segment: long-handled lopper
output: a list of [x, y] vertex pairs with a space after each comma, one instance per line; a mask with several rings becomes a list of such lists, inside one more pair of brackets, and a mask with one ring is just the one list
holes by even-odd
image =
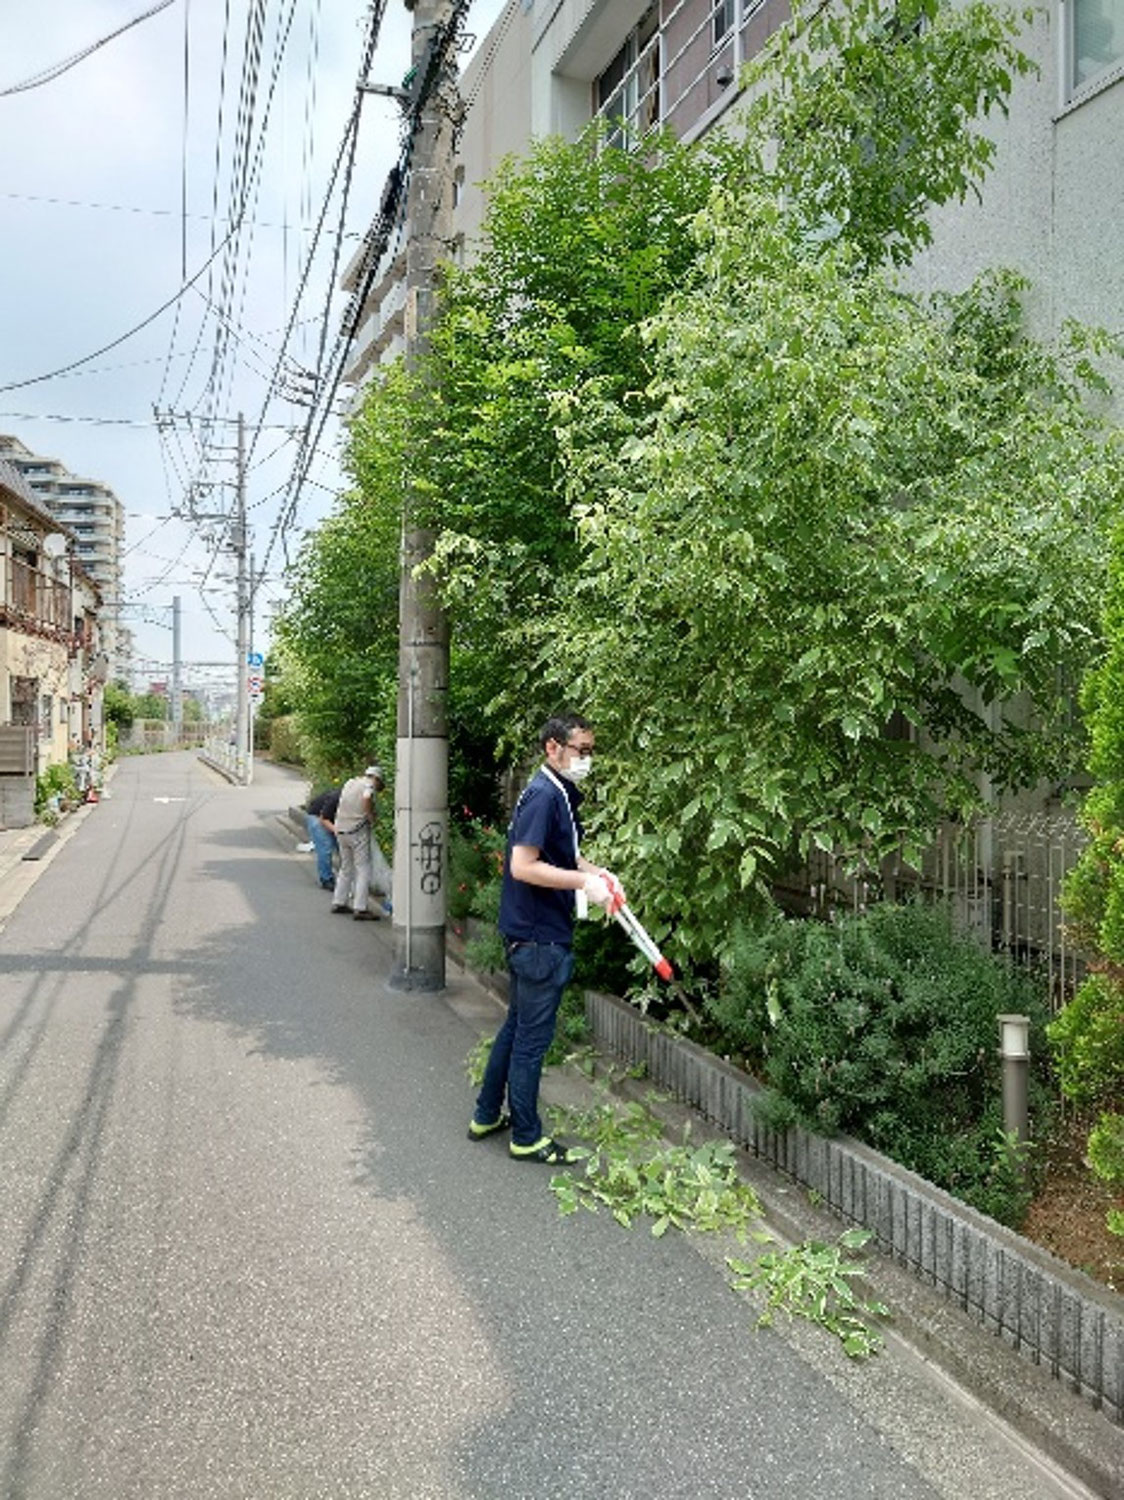
[[614, 913], [616, 919], [642, 954], [649, 960], [658, 976], [665, 981], [671, 980], [674, 972], [671, 964], [662, 954], [646, 930], [627, 905], [622, 905]]
[[665, 981], [671, 981], [674, 973], [672, 965], [662, 954], [646, 930], [624, 900], [620, 883], [605, 871], [610, 887], [611, 898], [607, 908], [622, 927], [634, 944], [653, 966], [657, 975]]

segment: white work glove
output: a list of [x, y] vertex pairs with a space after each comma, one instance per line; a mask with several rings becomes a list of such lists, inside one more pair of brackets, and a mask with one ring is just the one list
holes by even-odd
[[608, 914], [612, 915], [626, 903], [623, 889], [615, 876], [607, 870], [603, 869], [586, 875], [583, 888], [588, 899], [597, 905], [604, 907]]

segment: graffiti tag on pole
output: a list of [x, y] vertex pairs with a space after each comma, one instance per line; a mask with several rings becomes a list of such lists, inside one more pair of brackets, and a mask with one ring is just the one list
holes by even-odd
[[436, 895], [441, 891], [443, 876], [443, 828], [440, 822], [434, 821], [427, 824], [420, 830], [417, 841], [418, 859], [420, 867], [420, 889], [426, 895]]

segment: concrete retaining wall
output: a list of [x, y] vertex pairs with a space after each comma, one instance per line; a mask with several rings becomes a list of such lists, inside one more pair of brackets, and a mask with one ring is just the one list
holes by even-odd
[[0, 776], [0, 829], [14, 829], [27, 827], [36, 822], [35, 805], [36, 777], [6, 774]]
[[754, 1100], [762, 1090], [747, 1075], [697, 1046], [653, 1025], [631, 1006], [612, 996], [588, 993], [587, 1014], [599, 1047], [633, 1063], [644, 1062], [652, 1082], [692, 1107], [751, 1153], [811, 1190], [844, 1219], [870, 1229], [884, 1249], [1018, 1350], [1094, 1403], [1115, 1422], [1124, 1424], [1124, 1300], [1019, 1236], [856, 1141], [844, 1137], [824, 1138], [796, 1126], [781, 1132], [765, 1129], [755, 1117]]

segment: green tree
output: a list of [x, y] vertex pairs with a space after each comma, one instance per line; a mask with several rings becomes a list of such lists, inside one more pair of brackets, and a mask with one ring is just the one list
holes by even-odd
[[452, 718], [464, 755], [482, 760], [507, 729], [514, 740], [562, 701], [595, 713], [611, 772], [615, 850], [658, 918], [677, 923], [677, 951], [705, 960], [720, 950], [739, 907], [789, 858], [817, 845], [869, 860], [972, 804], [985, 781], [1004, 787], [1065, 774], [1076, 758], [1070, 696], [1095, 640], [1102, 518], [1121, 493], [1121, 461], [1083, 405], [1096, 342], [1076, 332], [1062, 350], [1042, 350], [1023, 335], [1018, 282], [995, 273], [957, 297], [914, 298], [891, 278], [928, 236], [926, 209], [975, 188], [993, 152], [982, 123], [1026, 68], [1009, 11], [906, 0], [889, 12], [867, 0], [796, 17], [752, 78], [744, 138], [687, 147], [662, 139], [620, 151], [592, 134], [573, 146], [548, 140], [496, 176], [480, 261], [447, 277], [430, 358], [415, 376], [396, 368], [379, 379], [354, 426], [348, 459], [357, 489], [301, 556], [280, 645], [303, 724], [326, 753], [353, 749], [392, 694], [398, 527], [404, 499], [441, 536], [433, 565], [452, 618]]
[[[916, 117], [892, 120], [899, 96], [889, 89], [877, 138], [857, 153], [843, 213], [833, 153], [805, 150], [791, 120], [860, 133], [882, 22], [865, 0], [832, 21], [833, 65], [819, 68], [799, 31], [780, 42], [773, 63], [794, 88], [750, 109], [750, 128], [781, 139], [775, 168], [730, 179], [694, 220], [702, 251], [689, 281], [645, 325], [654, 367], [647, 413], [607, 402], [556, 403], [571, 501], [579, 511], [584, 564], [549, 631], [539, 628], [536, 661], [594, 714], [612, 758], [614, 851], [653, 909], [676, 923], [677, 950], [703, 959], [721, 949], [739, 904], [751, 900], [758, 880], [816, 846], [872, 863], [897, 846], [922, 842], [942, 817], [970, 811], [984, 784], [1019, 786], [1074, 770], [1080, 752], [1069, 704], [1096, 635], [1105, 517], [1124, 492], [1120, 445], [1101, 432], [1085, 401], [1097, 340], [1077, 331], [1055, 352], [1024, 336], [1016, 279], [994, 273], [958, 297], [910, 297], [882, 267], [924, 241], [923, 209], [971, 180], [985, 157], [964, 121], [973, 101], [952, 85], [950, 110], [940, 104], [951, 64], [965, 47], [982, 52], [972, 67], [979, 108], [1010, 86], [1011, 48], [980, 7], [939, 14], [939, 25], [899, 28], [893, 42], [896, 67], [915, 80], [908, 97], [929, 102], [935, 141], [895, 157], [899, 190], [891, 201], [861, 164], [920, 127]], [[907, 22], [936, 8], [898, 9]], [[811, 203], [835, 205], [815, 221]]]
[[[480, 263], [447, 276], [431, 357], [414, 376], [399, 365], [379, 374], [351, 428], [346, 460], [357, 490], [305, 547], [292, 574], [294, 595], [278, 632], [282, 690], [293, 699], [304, 738], [324, 766], [335, 764], [364, 740], [372, 710], [391, 726], [396, 642], [399, 520], [406, 498], [441, 535], [434, 566], [450, 616], [452, 669], [449, 700], [451, 803], [485, 815], [497, 810], [496, 750], [526, 658], [522, 622], [549, 612], [579, 560], [573, 522], [561, 483], [550, 405], [560, 390], [598, 389], [638, 400], [649, 374], [637, 324], [683, 276], [695, 251], [688, 220], [707, 198], [726, 144], [704, 153], [666, 139], [641, 151], [608, 147], [596, 126], [575, 145], [552, 139], [535, 147], [527, 164], [503, 163], [494, 181]], [[341, 699], [330, 684], [341, 681], [347, 690]]]
[[103, 712], [107, 722], [115, 725], [120, 729], [128, 729], [132, 724], [136, 716], [135, 702], [125, 683], [119, 680], [105, 685], [103, 697]]
[[315, 776], [330, 780], [343, 773], [352, 774], [358, 761], [378, 753], [386, 766], [393, 750], [397, 667], [397, 523], [391, 503], [352, 492], [341, 499], [334, 514], [308, 535], [289, 574], [290, 600], [274, 631], [279, 693], [293, 703], [306, 762]]
[[168, 716], [168, 700], [162, 695], [149, 693], [135, 696], [134, 701], [134, 713], [136, 718], [151, 720], [165, 720]]
[[978, 192], [996, 154], [995, 140], [980, 123], [996, 109], [1004, 114], [1014, 78], [1036, 67], [1017, 45], [1019, 31], [1034, 15], [978, 0], [957, 7], [940, 0], [851, 0], [840, 6], [813, 2], [794, 6], [793, 18], [748, 66], [743, 80], [752, 98], [744, 119], [753, 176], [784, 202], [799, 235], [813, 244], [847, 238], [866, 265], [904, 264], [933, 237], [926, 209]]
[[[1074, 938], [1091, 959], [1089, 975], [1049, 1029], [1063, 1093], [1082, 1109], [1092, 1111], [1096, 1118], [1089, 1140], [1088, 1159], [1095, 1174], [1117, 1191], [1124, 1194], [1124, 521], [1118, 521], [1114, 531], [1104, 610], [1105, 652], [1085, 681], [1081, 702], [1090, 725], [1091, 747], [1089, 767], [1096, 784], [1087, 797], [1081, 814], [1090, 839], [1065, 888], [1064, 903]], [[1109, 1228], [1124, 1235], [1124, 1207], [1109, 1214]]]
[[476, 721], [500, 739], [514, 705], [527, 693], [525, 621], [553, 615], [579, 563], [580, 548], [562, 476], [557, 437], [559, 401], [585, 402], [591, 392], [609, 403], [644, 409], [651, 369], [639, 325], [688, 274], [697, 250], [689, 223], [741, 149], [721, 141], [690, 148], [664, 136], [631, 147], [608, 144], [603, 125], [595, 124], [574, 144], [552, 138], [536, 144], [525, 161], [507, 160], [492, 179], [479, 259], [469, 268], [448, 273], [410, 451], [411, 470], [439, 536], [436, 566], [451, 615], [457, 680]]

